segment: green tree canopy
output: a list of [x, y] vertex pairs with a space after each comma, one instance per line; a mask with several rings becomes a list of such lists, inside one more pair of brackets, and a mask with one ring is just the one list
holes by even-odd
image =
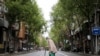
[[28, 28], [32, 38], [33, 40], [33, 37], [37, 37], [40, 32], [41, 34], [42, 27], [45, 26], [45, 22], [42, 16], [42, 14], [40, 10], [37, 5], [36, 1], [34, 0], [6, 0], [6, 2], [5, 3], [8, 9], [8, 13], [6, 15], [8, 20], [10, 24], [14, 23], [16, 19], [20, 21], [22, 21], [27, 22], [25, 23], [29, 25]]
[[[55, 6], [54, 4], [53, 10], [51, 14], [52, 19], [53, 23], [53, 26], [51, 30], [51, 34], [50, 32], [52, 38], [54, 39], [55, 38], [57, 42], [57, 40], [58, 38], [63, 37], [67, 37], [71, 34], [71, 30], [74, 30], [78, 28], [78, 27], [82, 27], [80, 26], [82, 25], [84, 21], [88, 20], [89, 22], [91, 19], [91, 17], [95, 11], [95, 8], [96, 4], [95, 6], [96, 0], [90, 0], [92, 1], [86, 0], [59, 0], [59, 1]], [[100, 6], [99, 5], [100, 1], [98, 3], [98, 9]], [[74, 23], [74, 27], [73, 25]]]

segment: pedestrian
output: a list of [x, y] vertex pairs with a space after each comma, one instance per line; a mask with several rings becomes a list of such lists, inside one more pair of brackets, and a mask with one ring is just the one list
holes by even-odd
[[47, 38], [48, 44], [49, 52], [49, 56], [55, 56], [55, 54], [57, 51], [57, 49], [52, 39], [51, 39], [47, 37], [46, 40]]

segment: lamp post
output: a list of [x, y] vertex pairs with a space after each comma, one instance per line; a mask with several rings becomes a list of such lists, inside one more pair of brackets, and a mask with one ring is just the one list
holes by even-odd
[[87, 35], [88, 42], [89, 48], [89, 54], [91, 51], [91, 36], [89, 35]]

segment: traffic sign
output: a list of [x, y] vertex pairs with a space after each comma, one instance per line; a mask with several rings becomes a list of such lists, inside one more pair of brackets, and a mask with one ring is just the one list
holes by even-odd
[[93, 27], [92, 30], [92, 34], [95, 35], [100, 35], [100, 27]]

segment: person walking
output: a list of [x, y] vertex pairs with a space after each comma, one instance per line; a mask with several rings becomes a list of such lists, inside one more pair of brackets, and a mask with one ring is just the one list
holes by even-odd
[[55, 53], [57, 53], [57, 49], [55, 44], [54, 44], [53, 40], [47, 37], [46, 40], [47, 38], [48, 44], [49, 52], [49, 56], [55, 56]]

